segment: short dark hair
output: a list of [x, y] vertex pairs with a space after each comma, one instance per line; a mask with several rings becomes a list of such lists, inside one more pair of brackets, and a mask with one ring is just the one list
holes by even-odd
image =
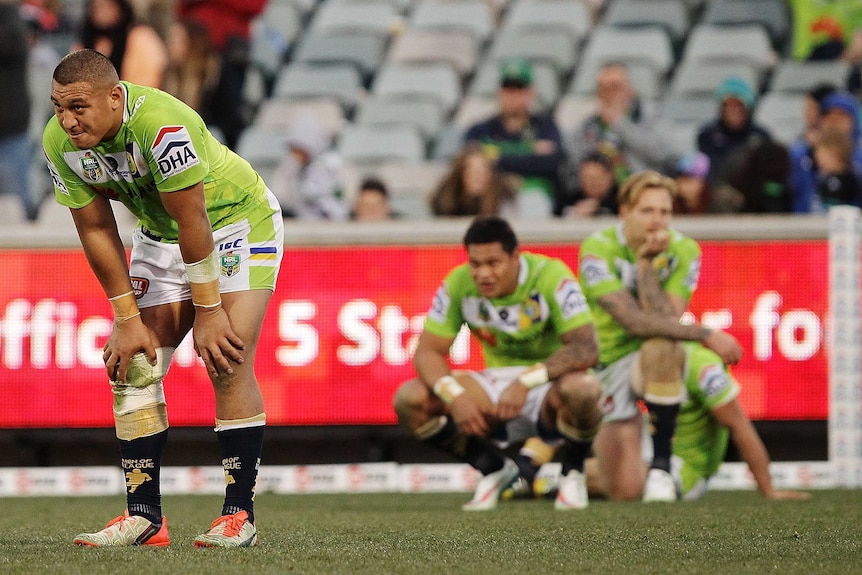
[[463, 241], [465, 248], [475, 244], [500, 243], [506, 253], [511, 254], [518, 248], [518, 241], [516, 236], [509, 223], [501, 217], [494, 215], [476, 216], [465, 233]]
[[389, 197], [388, 189], [384, 182], [380, 179], [375, 177], [370, 177], [363, 179], [359, 187], [359, 191], [366, 190], [370, 190], [378, 192], [385, 197]]
[[108, 87], [119, 83], [119, 77], [116, 69], [109, 59], [97, 51], [89, 49], [82, 49], [70, 53], [63, 57], [53, 72], [53, 80], [62, 85], [66, 85], [78, 82], [83, 82], [99, 87]]

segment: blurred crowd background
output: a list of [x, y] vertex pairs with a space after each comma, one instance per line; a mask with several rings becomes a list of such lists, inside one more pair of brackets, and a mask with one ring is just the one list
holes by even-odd
[[432, 218], [494, 213], [517, 218], [585, 218], [616, 213], [616, 187], [633, 171], [652, 168], [678, 179], [678, 214], [777, 213], [822, 213], [835, 204], [862, 205], [862, 147], [860, 143], [860, 63], [862, 59], [862, 0], [0, 0], [0, 224], [52, 222], [57, 210], [41, 151], [41, 131], [53, 113], [50, 97], [52, 69], [66, 52], [86, 46], [108, 55], [124, 80], [164, 89], [197, 109], [215, 136], [252, 163], [281, 201], [285, 218], [334, 221]]

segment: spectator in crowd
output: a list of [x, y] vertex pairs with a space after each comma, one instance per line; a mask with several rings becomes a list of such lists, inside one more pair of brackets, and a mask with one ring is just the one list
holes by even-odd
[[[805, 93], [803, 115], [805, 130], [800, 136], [797, 141], [801, 140], [801, 145], [813, 145], [816, 139], [816, 135], [820, 122], [820, 107], [825, 97], [835, 92], [837, 89], [834, 85], [827, 83], [822, 83]], [[797, 146], [796, 142], [791, 146]]]
[[221, 57], [221, 69], [214, 99], [215, 107], [213, 111], [214, 118], [212, 125], [216, 126], [224, 133], [225, 143], [234, 149], [242, 131], [248, 123], [244, 107], [243, 91], [247, 72], [250, 62], [250, 22], [264, 10], [267, 0], [177, 0], [175, 4], [177, 18], [184, 21], [191, 20], [201, 23], [209, 32], [211, 45]]
[[375, 178], [366, 178], [361, 183], [357, 191], [350, 218], [356, 221], [383, 221], [393, 219], [398, 215], [392, 210], [388, 188], [382, 180]]
[[577, 188], [568, 194], [558, 195], [555, 205], [554, 214], [558, 216], [579, 218], [603, 215], [615, 215], [618, 210], [616, 195], [618, 190], [613, 163], [609, 157], [598, 151], [593, 151], [584, 156], [578, 165], [577, 178]]
[[674, 200], [673, 213], [677, 215], [701, 215], [709, 212], [711, 197], [711, 188], [707, 180], [710, 163], [709, 158], [701, 152], [692, 152], [682, 156], [677, 162], [673, 170], [673, 175], [677, 185], [678, 193]]
[[192, 21], [177, 21], [170, 26], [167, 41], [169, 58], [162, 89], [175, 96], [198, 112], [207, 124], [214, 122], [214, 93], [218, 83], [220, 68], [219, 56], [213, 52], [206, 29], [199, 23]]
[[707, 155], [710, 161], [709, 183], [715, 188], [728, 183], [730, 176], [741, 164], [751, 148], [765, 140], [770, 140], [771, 136], [765, 128], [753, 122], [752, 113], [755, 103], [755, 94], [750, 85], [739, 76], [728, 76], [716, 90], [715, 96], [719, 107], [717, 118], [700, 128], [697, 138], [697, 149]]
[[828, 128], [821, 131], [814, 146], [815, 165], [817, 166], [817, 193], [813, 199], [812, 212], [821, 213], [827, 211], [829, 207], [837, 205], [847, 205], [862, 206], [862, 190], [860, 190], [860, 180], [853, 171], [852, 158], [854, 146], [850, 136], [843, 131], [832, 128]]
[[[859, 103], [853, 95], [848, 92], [840, 90], [825, 97], [821, 103], [820, 112], [819, 131], [836, 130], [847, 135], [853, 144], [851, 160], [852, 170], [857, 178], [862, 178], [862, 146], [860, 146], [860, 108]], [[791, 149], [789, 181], [793, 200], [792, 211], [796, 213], [810, 213], [816, 210], [817, 182], [817, 168], [812, 145], [804, 145], [798, 141]]]
[[88, 0], [79, 42], [71, 49], [87, 48], [94, 49], [109, 58], [120, 74], [120, 78], [136, 84], [158, 88], [162, 86], [164, 72], [168, 62], [167, 49], [164, 42], [151, 26], [137, 22], [133, 9], [128, 0]]
[[533, 114], [532, 110], [535, 97], [532, 66], [528, 60], [516, 58], [502, 60], [500, 67], [500, 84], [497, 97], [499, 110], [498, 114], [469, 128], [465, 137], [467, 143], [476, 142], [482, 145], [487, 155], [494, 160], [499, 171], [520, 176], [519, 192], [544, 192], [550, 206], [556, 192], [559, 168], [563, 155], [563, 144], [559, 129], [550, 116]]
[[[591, 370], [598, 358], [598, 344], [592, 318], [573, 272], [560, 260], [522, 251], [508, 222], [496, 216], [475, 217], [463, 238], [468, 261], [452, 269], [439, 286], [418, 341], [413, 361], [417, 376], [398, 387], [393, 403], [400, 424], [427, 445], [444, 451], [476, 468], [484, 477], [478, 481], [473, 499], [462, 507], [466, 511], [494, 510], [503, 491], [519, 477], [519, 466], [502, 451], [512, 444], [538, 435], [561, 442], [562, 469], [555, 509], [562, 511], [583, 509], [589, 505], [582, 466], [601, 419], [599, 382]], [[483, 370], [451, 371], [448, 359], [450, 348], [464, 326], [481, 342], [485, 366]]]
[[790, 159], [787, 146], [773, 140], [765, 140], [752, 147], [736, 171], [730, 177], [730, 181], [714, 191], [712, 213], [786, 213], [792, 211], [792, 193], [788, 185], [790, 170]]
[[30, 168], [33, 149], [28, 130], [30, 120], [31, 106], [27, 72], [28, 60], [28, 37], [26, 25], [20, 14], [18, 0], [0, 0], [0, 84], [3, 88], [5, 98], [0, 110], [0, 194], [13, 193], [19, 197], [26, 218], [30, 221], [36, 220], [38, 213], [38, 204], [31, 195]]
[[516, 178], [510, 175], [500, 173], [483, 147], [475, 143], [467, 143], [454, 159], [449, 170], [432, 194], [430, 200], [431, 213], [436, 216], [512, 215], [515, 211], [515, 200], [517, 192]]
[[598, 151], [609, 157], [613, 163], [617, 183], [622, 183], [631, 173], [645, 169], [662, 170], [672, 156], [670, 127], [665, 120], [658, 107], [639, 98], [631, 82], [628, 70], [624, 63], [612, 62], [602, 66], [596, 78], [597, 112], [585, 120], [572, 145], [572, 156], [576, 165], [589, 152]]
[[348, 218], [349, 210], [343, 201], [340, 175], [342, 163], [339, 154], [333, 149], [321, 123], [314, 116], [306, 115], [297, 118], [288, 129], [287, 140], [288, 152], [275, 170], [271, 189], [281, 203], [284, 216], [307, 220], [322, 220], [343, 221]]

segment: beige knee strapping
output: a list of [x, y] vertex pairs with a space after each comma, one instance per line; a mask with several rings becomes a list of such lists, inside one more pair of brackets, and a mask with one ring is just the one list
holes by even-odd
[[167, 372], [175, 348], [170, 347], [156, 348], [157, 361], [155, 365], [151, 365], [145, 353], [139, 353], [132, 357], [125, 382], [112, 381], [114, 419], [117, 438], [124, 440], [131, 440], [156, 434], [168, 428], [168, 423], [163, 384], [163, 379]]

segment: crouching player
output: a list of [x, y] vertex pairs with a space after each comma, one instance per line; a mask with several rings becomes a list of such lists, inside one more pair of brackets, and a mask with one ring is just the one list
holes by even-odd
[[[581, 509], [589, 505], [582, 465], [601, 420], [599, 405], [601, 387], [598, 378], [588, 370], [598, 361], [598, 347], [591, 314], [572, 271], [559, 260], [519, 250], [516, 236], [507, 222], [500, 217], [478, 217], [471, 223], [463, 239], [469, 261], [456, 267], [447, 275], [435, 296], [416, 349], [414, 363], [419, 378], [405, 382], [395, 394], [394, 407], [400, 422], [421, 441], [439, 448], [472, 465], [485, 476], [479, 481], [473, 499], [462, 507], [466, 510], [494, 510], [503, 491], [519, 477], [519, 465], [500, 451], [500, 447], [538, 435], [552, 442], [561, 440], [562, 475], [555, 506], [558, 510]], [[486, 370], [451, 372], [447, 359], [450, 348], [464, 323], [481, 343]]]
[[[739, 386], [722, 362], [718, 355], [696, 343], [685, 343], [686, 361], [684, 377], [687, 397], [680, 407], [674, 439], [671, 471], [683, 500], [695, 500], [707, 493], [709, 478], [717, 473], [725, 457], [729, 441], [733, 441], [741, 457], [747, 463], [761, 496], [768, 499], [808, 499], [811, 495], [806, 492], [775, 489], [769, 470], [770, 457], [754, 426], [743, 410], [738, 400]], [[599, 475], [595, 460], [591, 458], [587, 463], [590, 494], [596, 496], [603, 495], [606, 491]], [[652, 460], [652, 445], [646, 441], [643, 446], [644, 462]]]

